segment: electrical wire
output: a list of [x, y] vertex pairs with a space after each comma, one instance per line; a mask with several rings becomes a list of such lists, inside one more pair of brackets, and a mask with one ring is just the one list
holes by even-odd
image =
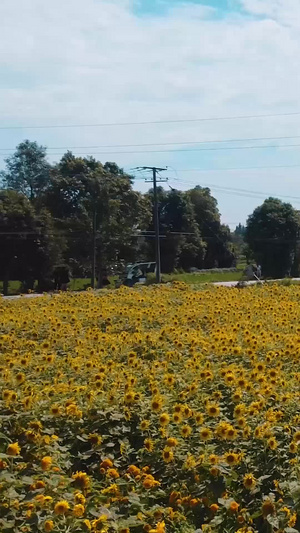
[[[109, 148], [116, 148], [139, 147], [166, 146], [187, 145], [210, 144], [216, 144], [238, 142], [244, 142], [278, 140], [299, 139], [300, 135], [296, 135], [294, 136], [286, 136], [264, 137], [241, 138], [229, 139], [225, 139], [194, 141], [169, 142], [157, 143], [126, 144], [104, 145], [97, 145], [75, 146], [67, 146], [47, 147], [47, 150], [73, 150]], [[15, 148], [0, 148], [0, 151], [15, 151]]]
[[[237, 196], [252, 198], [259, 198], [264, 199], [267, 197], [283, 198], [285, 199], [294, 200], [294, 203], [300, 203], [300, 197], [292, 196], [288, 196], [269, 193], [262, 191], [261, 192], [257, 191], [253, 191], [245, 189], [232, 188], [228, 187], [224, 187], [212, 184], [206, 184], [202, 183], [200, 187], [209, 187], [216, 190], [220, 193], [232, 195]], [[172, 178], [175, 182], [179, 182], [180, 184], [193, 185], [195, 188], [198, 184], [197, 183], [184, 180], [176, 180], [176, 178]]]
[[[26, 231], [20, 232], [13, 231], [15, 232], [0, 232], [0, 236], [5, 236], [13, 238], [19, 238], [26, 236], [35, 238], [48, 237], [54, 237], [58, 235], [53, 232], [46, 232], [42, 233]], [[291, 242], [295, 243], [294, 239], [286, 239], [274, 237], [268, 238], [256, 238], [255, 241], [263, 242], [267, 242], [286, 243]], [[168, 234], [160, 234], [160, 238], [166, 238], [170, 235], [181, 236], [189, 236], [194, 235], [197, 233], [189, 232], [168, 232]], [[207, 223], [204, 224], [214, 233], [215, 236], [205, 236], [204, 241], [218, 241], [223, 242], [221, 238], [218, 236], [213, 231]], [[131, 234], [131, 237], [151, 238], [155, 239], [155, 235], [143, 234], [137, 233], [139, 234]], [[82, 238], [81, 236], [73, 237], [72, 235], [68, 235], [68, 238], [74, 241]], [[88, 233], [82, 231], [81, 235]], [[296, 242], [300, 243], [299, 238]], [[224, 223], [223, 225], [229, 225]]]
[[[201, 187], [210, 187], [221, 192], [233, 193], [232, 194], [238, 193], [238, 195], [248, 196], [253, 198], [258, 197], [275, 197], [282, 198], [299, 201], [300, 203], [300, 197], [292, 195], [280, 195], [263, 191], [259, 191], [240, 188], [228, 187], [220, 185], [209, 183], [205, 183], [201, 182]], [[172, 181], [174, 181], [177, 183], [189, 185], [194, 185], [195, 188], [199, 183], [192, 181], [187, 180], [183, 178], [176, 177], [168, 178]], [[178, 177], [178, 172], [175, 168], [173, 169]], [[139, 178], [133, 178], [137, 181]]]
[[[176, 172], [178, 175], [178, 172], [216, 172], [223, 171], [238, 171], [259, 170], [270, 169], [295, 168], [299, 168], [300, 164], [295, 164], [291, 165], [275, 165], [244, 167], [230, 167], [211, 169], [199, 169], [201, 168], [193, 169], [177, 169]], [[176, 170], [169, 166], [167, 167], [170, 168], [175, 171]]]
[[195, 187], [199, 185], [202, 187], [208, 187], [215, 190], [221, 194], [228, 194], [233, 196], [237, 196], [251, 198], [257, 198], [264, 199], [270, 197], [280, 198], [291, 201], [293, 200], [293, 203], [300, 203], [300, 197], [287, 195], [283, 195], [271, 193], [247, 190], [248, 189], [228, 188], [224, 187], [213, 184], [201, 183], [201, 185], [198, 183], [181, 179], [171, 178], [170, 179], [181, 185], [191, 185]]
[[[279, 148], [283, 149], [288, 148], [300, 147], [299, 142], [298, 144], [272, 145], [256, 145], [250, 146], [222, 147], [204, 148], [186, 149], [178, 149], [156, 150], [143, 150], [135, 151], [137, 150], [127, 151], [108, 151], [95, 152], [91, 151], [86, 153], [81, 152], [77, 155], [107, 155], [136, 154], [159, 153], [167, 153], [190, 152], [213, 151], [226, 151], [243, 150]], [[64, 152], [55, 152], [50, 155], [64, 155]], [[2, 156], [8, 156], [12, 154], [1, 153]]]
[[[38, 238], [41, 237], [50, 237], [65, 236], [69, 238], [76, 239], [80, 239], [82, 235], [86, 235], [88, 231], [73, 232], [77, 235], [75, 237], [72, 232], [56, 232], [50, 231], [52, 232], [43, 231], [45, 232], [29, 231], [9, 231], [5, 232], [1, 231], [0, 236], [10, 236], [8, 237], [15, 236], [15, 237], [22, 236], [26, 237], [29, 236]], [[155, 235], [150, 232], [143, 232], [138, 233], [130, 235], [134, 237], [155, 238]], [[195, 235], [195, 233], [189, 232], [177, 232], [168, 232], [168, 235], [185, 235], [183, 236]]]
[[[280, 198], [278, 199], [283, 198], [282, 196], [278, 195], [273, 195], [253, 194], [249, 194], [236, 191], [230, 191], [223, 189], [218, 189], [218, 192], [221, 194], [226, 194], [243, 197], [251, 198], [255, 199], [256, 198], [264, 199], [267, 197]], [[292, 203], [300, 204], [300, 201], [294, 200], [294, 202]]]
[[[215, 184], [208, 183], [204, 183], [200, 186], [209, 187], [211, 187], [217, 189], [222, 189], [230, 191], [245, 192], [245, 193], [256, 194], [266, 196], [278, 196], [273, 194], [262, 191], [248, 190], [248, 189], [229, 187], [225, 187]], [[298, 200], [300, 201], [300, 197], [291, 195], [280, 195], [280, 197], [284, 198], [288, 198]], [[178, 179], [180, 180], [175, 180], [184, 183], [198, 185], [194, 182], [190, 182], [183, 179]]]
[[179, 123], [190, 123], [211, 121], [240, 120], [262, 118], [267, 118], [291, 116], [295, 116], [300, 115], [300, 112], [295, 112], [281, 113], [259, 114], [249, 115], [214, 117], [204, 117], [189, 119], [179, 119], [161, 120], [151, 121], [129, 122], [102, 123], [86, 124], [73, 124], [69, 125], [65, 124], [55, 125], [38, 125], [6, 126], [0, 126], [0, 130], [27, 129], [43, 129], [66, 128], [102, 127], [128, 126], [135, 125], [166, 124]]

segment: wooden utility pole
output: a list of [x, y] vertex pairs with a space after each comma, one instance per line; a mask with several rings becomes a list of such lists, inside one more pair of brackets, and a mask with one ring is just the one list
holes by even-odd
[[96, 231], [97, 219], [96, 202], [94, 202], [93, 223], [92, 247], [92, 268], [91, 285], [93, 289], [95, 289], [96, 281], [96, 257], [97, 253], [96, 240], [97, 235]]
[[[160, 246], [159, 223], [159, 212], [158, 208], [157, 187], [157, 183], [166, 182], [168, 179], [161, 179], [157, 180], [157, 172], [161, 172], [167, 170], [167, 168], [149, 167], [138, 167], [138, 170], [148, 170], [152, 171], [152, 179], [151, 181], [153, 185], [154, 201], [154, 210], [153, 217], [154, 221], [155, 237], [155, 249], [156, 271], [156, 282], [159, 283], [161, 282], [161, 261]], [[145, 181], [148, 182], [148, 180]]]

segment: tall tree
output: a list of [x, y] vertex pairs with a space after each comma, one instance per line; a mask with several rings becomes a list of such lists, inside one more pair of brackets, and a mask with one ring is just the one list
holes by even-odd
[[26, 140], [17, 146], [15, 153], [10, 157], [5, 160], [6, 168], [0, 175], [2, 179], [4, 187], [20, 192], [27, 196], [31, 200], [36, 199], [45, 189], [49, 181], [49, 176], [50, 166], [46, 158], [46, 148], [28, 140]]
[[268, 198], [263, 204], [255, 209], [252, 215], [248, 217], [245, 239], [256, 262], [262, 266], [262, 271], [264, 276], [281, 278], [292, 273], [293, 268], [297, 269], [299, 267], [295, 263], [300, 226], [300, 217], [298, 212], [289, 203], [285, 203], [278, 199], [272, 198]]
[[[201, 237], [201, 234], [195, 220], [193, 207], [189, 198], [184, 192], [173, 189], [170, 191], [165, 191], [160, 187], [158, 189], [160, 232], [163, 236], [160, 242], [161, 250], [161, 263], [163, 272], [171, 272], [176, 268], [189, 269], [191, 266], [201, 268], [205, 252], [205, 245]], [[149, 253], [154, 257], [154, 244], [151, 239], [148, 244]], [[153, 191], [149, 190], [148, 196], [153, 206]], [[149, 231], [154, 231], [153, 220], [149, 227]]]
[[246, 255], [247, 249], [244, 238], [245, 238], [246, 228], [245, 226], [240, 223], [239, 223], [231, 234], [231, 238], [233, 245], [234, 252], [237, 257], [239, 257], [242, 255]]
[[237, 236], [241, 236], [243, 238], [245, 235], [246, 231], [246, 227], [240, 223], [236, 226], [236, 227], [234, 231], [235, 235]]
[[37, 279], [41, 288], [46, 288], [44, 284], [46, 278], [51, 276], [51, 270], [55, 261], [59, 259], [61, 244], [60, 242], [56, 242], [51, 219], [48, 213], [44, 209], [37, 217], [30, 202], [23, 194], [10, 190], [0, 190], [0, 246], [1, 252], [0, 273], [0, 277], [3, 281], [3, 288], [4, 294], [7, 294], [8, 286], [8, 281], [12, 279], [18, 279], [28, 288], [33, 288], [33, 283]]
[[197, 186], [187, 193], [193, 205], [195, 214], [195, 219], [205, 242], [207, 247], [204, 263], [206, 268], [221, 267], [231, 267], [235, 258], [232, 252], [230, 231], [227, 225], [221, 224], [220, 215], [217, 205], [217, 200], [212, 196], [209, 188], [204, 188]]
[[150, 215], [148, 201], [139, 193], [132, 190], [132, 178], [128, 175], [114, 163], [108, 163], [104, 165], [92, 158], [78, 158], [68, 151], [51, 173], [50, 183], [42, 200], [55, 218], [57, 227], [64, 232], [68, 242], [67, 255], [78, 268], [83, 268], [87, 273], [91, 266], [93, 243], [93, 221], [95, 215], [97, 258], [98, 267], [111, 265], [122, 259], [126, 260], [131, 259], [134, 254], [136, 243], [135, 231], [138, 227], [143, 228], [148, 223]]

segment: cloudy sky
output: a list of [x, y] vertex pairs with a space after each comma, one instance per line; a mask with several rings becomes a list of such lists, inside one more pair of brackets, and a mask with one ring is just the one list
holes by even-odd
[[[49, 147], [49, 159], [56, 162], [68, 147], [78, 154], [91, 154], [103, 161], [115, 161], [127, 170], [140, 165], [169, 166], [165, 174], [173, 188], [187, 189], [197, 184], [210, 186], [219, 203], [223, 221], [233, 226], [246, 218], [265, 197], [272, 194], [292, 202], [300, 210], [300, 81], [299, 66], [300, 44], [300, 0], [50, 0], [0, 0], [1, 33], [0, 47], [0, 169], [4, 167], [4, 158], [24, 139], [36, 140]], [[134, 187], [144, 191], [148, 186], [139, 174]], [[144, 124], [116, 125], [140, 122]]]

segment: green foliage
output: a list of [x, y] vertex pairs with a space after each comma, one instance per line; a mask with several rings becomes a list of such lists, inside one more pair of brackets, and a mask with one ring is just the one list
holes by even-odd
[[245, 242], [244, 240], [246, 231], [246, 227], [239, 223], [231, 234], [231, 238], [233, 245], [233, 249], [236, 255], [239, 257], [242, 255], [246, 255], [247, 251]]
[[[31, 220], [23, 223], [36, 238], [29, 239], [29, 234], [22, 240], [10, 237], [10, 245], [14, 250], [14, 256], [22, 257], [23, 267], [10, 264], [4, 276], [20, 276], [25, 288], [29, 288], [33, 283], [23, 279], [34, 276], [41, 281], [40, 286], [50, 285], [53, 267], [62, 261], [68, 264], [74, 278], [90, 277], [93, 251], [93, 227], [95, 223], [97, 274], [100, 281], [102, 269], [119, 267], [129, 262], [155, 259], [154, 239], [137, 236], [147, 230], [153, 235], [153, 190], [144, 195], [132, 189], [133, 179], [113, 162], [102, 164], [92, 157], [77, 157], [68, 151], [57, 164], [50, 166], [46, 159], [46, 148], [26, 139], [17, 148], [15, 153], [6, 160], [6, 169], [1, 173], [3, 186], [27, 197], [31, 203]], [[161, 242], [162, 271], [168, 274], [177, 270], [187, 271], [192, 267], [209, 269], [217, 267], [226, 268], [235, 264], [237, 253], [247, 252], [247, 257], [253, 257], [254, 248], [249, 245], [247, 250], [243, 241], [245, 228], [239, 225], [231, 236], [229, 228], [221, 223], [217, 202], [208, 188], [198, 186], [187, 192], [158, 189]], [[294, 253], [296, 263], [300, 261], [300, 249]], [[12, 208], [11, 217], [16, 217]], [[18, 217], [13, 223], [19, 224]]]
[[46, 159], [46, 148], [28, 140], [26, 140], [17, 146], [16, 152], [10, 157], [5, 160], [6, 164], [6, 170], [0, 173], [4, 186], [8, 188], [22, 193], [32, 200], [36, 199], [47, 186], [49, 179], [50, 166]]
[[[231, 237], [229, 228], [221, 223], [216, 199], [211, 196], [209, 188], [196, 187], [186, 192], [176, 190], [166, 191], [159, 187], [158, 193], [160, 216], [160, 232], [164, 237], [161, 242], [162, 268], [163, 272], [169, 273], [180, 268], [186, 270], [192, 267], [202, 268], [229, 267], [234, 263], [235, 259], [231, 244]], [[148, 243], [148, 254], [151, 258], [154, 253], [154, 243]], [[153, 204], [153, 190], [147, 194]], [[153, 223], [148, 230], [153, 231]]]
[[235, 233], [235, 235], [239, 236], [244, 237], [246, 232], [246, 227], [240, 223], [236, 226], [234, 233]]
[[[192, 266], [198, 267], [202, 266], [205, 253], [205, 243], [203, 242], [199, 228], [195, 220], [192, 203], [186, 193], [177, 190], [165, 191], [160, 187], [158, 191], [159, 204], [160, 226], [160, 233], [164, 236], [161, 240], [161, 249], [162, 271], [168, 273], [179, 268], [188, 268]], [[150, 258], [154, 256], [154, 242], [148, 244]], [[148, 192], [148, 197], [153, 204], [153, 190]], [[153, 222], [149, 227], [149, 231], [154, 231]]]
[[201, 272], [197, 273], [171, 274], [163, 274], [163, 282], [171, 282], [178, 281], [183, 282], [189, 285], [193, 285], [197, 286], [201, 284], [220, 282], [234, 281], [238, 282], [241, 278], [242, 274], [242, 270], [232, 271], [227, 271], [220, 269], [219, 271], [215, 271], [202, 273]]
[[297, 248], [297, 240], [299, 236], [300, 219], [297, 211], [288, 203], [284, 203], [276, 198], [268, 198], [262, 205], [255, 209], [252, 215], [248, 218], [245, 239], [253, 256], [257, 263], [261, 265], [264, 277], [268, 277], [281, 278], [293, 274], [293, 266], [296, 266]]
[[152, 285], [156, 283], [156, 274], [154, 273], [148, 273], [147, 276], [146, 280], [146, 284], [147, 286]]
[[140, 193], [133, 191], [131, 177], [126, 174], [113, 163], [108, 163], [104, 165], [92, 158], [79, 158], [68, 152], [52, 171], [50, 183], [42, 200], [55, 218], [57, 227], [64, 232], [67, 242], [66, 258], [77, 262], [84, 269], [77, 274], [83, 274], [89, 271], [91, 260], [93, 225], [94, 213], [96, 217], [96, 230], [97, 264], [107, 266], [116, 262], [121, 258], [127, 261], [134, 259], [134, 254], [136, 242], [134, 235], [135, 230], [147, 224], [151, 216], [148, 202]]
[[225, 267], [231, 267], [235, 259], [231, 245], [231, 237], [229, 227], [221, 223], [219, 211], [217, 205], [217, 200], [211, 196], [210, 188], [203, 188], [197, 185], [195, 188], [187, 192], [194, 209], [195, 219], [203, 239], [206, 244], [206, 251], [204, 261], [204, 268]]
[[53, 231], [52, 220], [46, 210], [42, 210], [39, 215], [36, 215], [33, 207], [29, 200], [22, 194], [11, 190], [0, 191], [0, 242], [1, 252], [0, 277], [4, 280], [3, 289], [4, 293], [7, 293], [9, 279], [19, 279], [28, 289], [32, 289], [35, 279], [39, 280], [40, 285], [43, 285], [48, 273], [51, 269], [54, 258], [59, 256], [60, 244], [55, 242]]

